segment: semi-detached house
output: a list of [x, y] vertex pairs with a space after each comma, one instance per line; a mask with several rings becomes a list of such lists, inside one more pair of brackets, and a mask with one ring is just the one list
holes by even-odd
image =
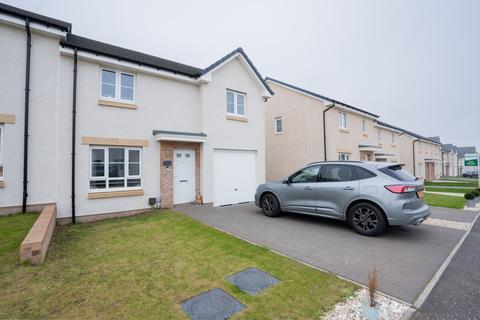
[[431, 180], [441, 177], [441, 158], [440, 143], [407, 130], [389, 124], [378, 120], [379, 116], [364, 110], [273, 78], [265, 78], [276, 94], [267, 102], [266, 120], [267, 170], [267, 180], [276, 180], [284, 178], [295, 170], [311, 162], [326, 160], [355, 160], [389, 162], [404, 164], [406, 169], [422, 179]]
[[197, 200], [218, 205], [252, 201], [256, 186], [265, 180], [265, 101], [274, 94], [244, 51], [240, 47], [206, 68], [197, 68], [78, 36], [73, 34], [71, 24], [2, 4], [0, 8], [0, 52], [2, 101], [0, 105], [0, 212], [16, 212], [27, 208], [31, 210], [48, 203], [57, 203], [58, 218], [68, 220], [72, 217], [86, 220], [100, 214], [134, 213], [155, 206], [168, 207]]

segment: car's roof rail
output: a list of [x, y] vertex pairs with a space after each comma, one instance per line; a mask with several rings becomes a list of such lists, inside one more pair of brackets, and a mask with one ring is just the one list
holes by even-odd
[[326, 161], [318, 161], [306, 164], [309, 165], [313, 164], [328, 163], [364, 163], [364, 161], [352, 160], [330, 160]]

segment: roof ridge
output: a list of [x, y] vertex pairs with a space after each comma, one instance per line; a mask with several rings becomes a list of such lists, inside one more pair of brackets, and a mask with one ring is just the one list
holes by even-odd
[[379, 116], [375, 114], [362, 109], [331, 98], [322, 95], [294, 85], [287, 83], [283, 81], [272, 78], [267, 76], [264, 81], [270, 81], [275, 82], [282, 85], [301, 92], [333, 103], [345, 106], [346, 107], [359, 112], [364, 113], [373, 117], [378, 118]]

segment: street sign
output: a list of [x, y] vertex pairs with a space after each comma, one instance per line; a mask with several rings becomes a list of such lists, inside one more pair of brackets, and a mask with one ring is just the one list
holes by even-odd
[[478, 166], [478, 155], [476, 154], [465, 154], [464, 157], [464, 166]]

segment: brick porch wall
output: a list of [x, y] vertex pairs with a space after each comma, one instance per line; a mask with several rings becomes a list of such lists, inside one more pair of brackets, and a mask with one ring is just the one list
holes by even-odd
[[[201, 143], [172, 142], [162, 141], [160, 143], [160, 186], [161, 208], [173, 208], [173, 168], [174, 164], [173, 159], [173, 155], [174, 149], [184, 148], [185, 149], [195, 149], [195, 183], [196, 181], [195, 189], [196, 195], [201, 195], [200, 171]], [[163, 161], [167, 160], [171, 161], [172, 165], [168, 169], [163, 166]]]

